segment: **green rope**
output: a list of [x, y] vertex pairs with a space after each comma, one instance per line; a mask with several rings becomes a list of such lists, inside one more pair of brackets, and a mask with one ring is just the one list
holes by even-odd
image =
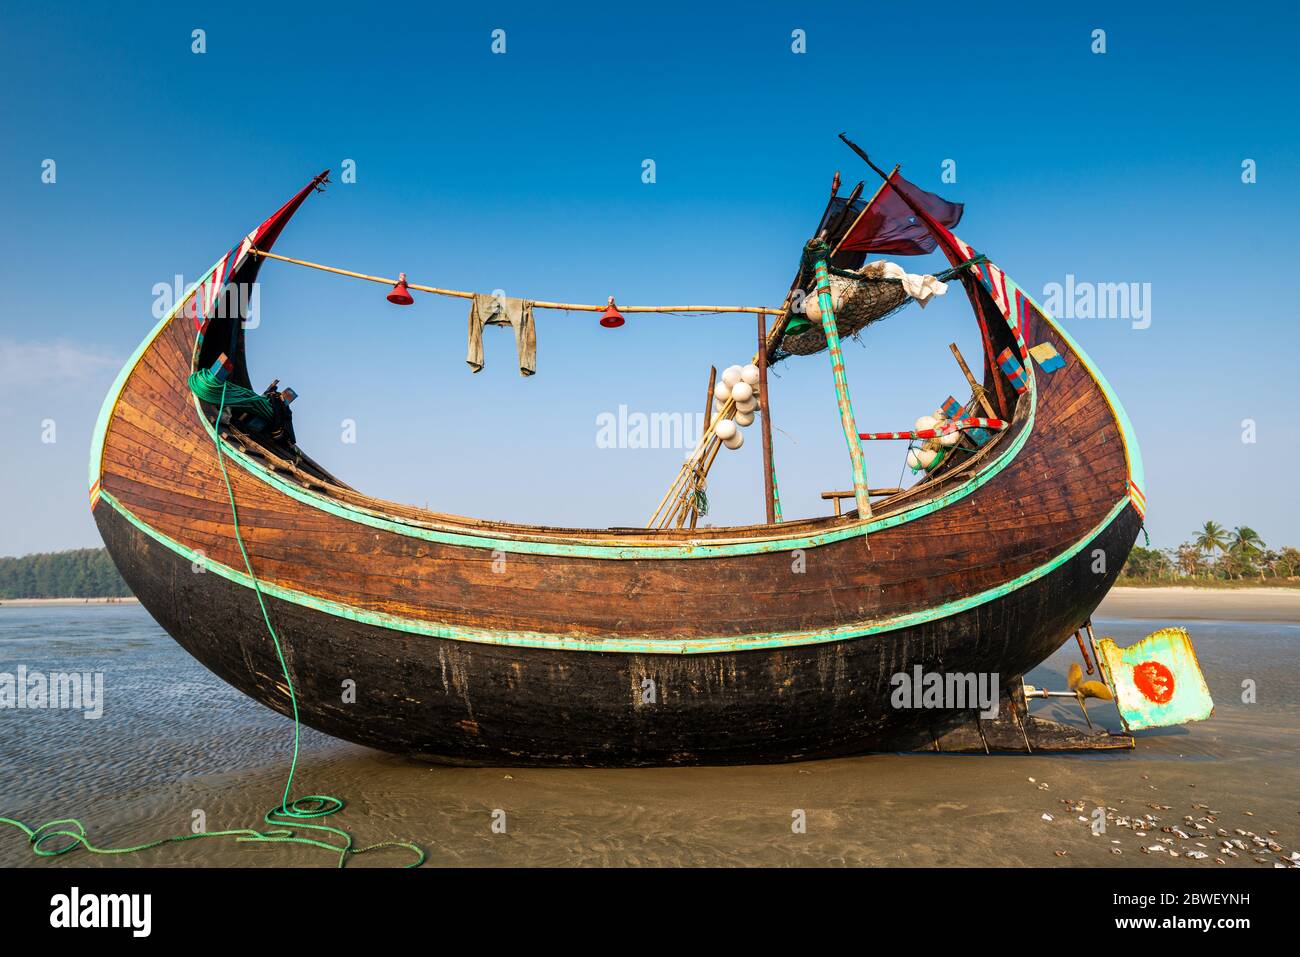
[[709, 505], [708, 498], [704, 489], [698, 487], [693, 494], [693, 504], [698, 515], [703, 516], [708, 515]]
[[[397, 841], [381, 842], [354, 849], [352, 836], [344, 830], [326, 825], [303, 823], [331, 815], [345, 808], [345, 801], [330, 795], [308, 795], [289, 800], [299, 755], [301, 723], [294, 688], [278, 637], [271, 623], [261, 590], [242, 538], [235, 499], [226, 467], [220, 437], [214, 430], [217, 458], [229, 496], [235, 537], [254, 588], [266, 627], [273, 640], [278, 658], [290, 695], [294, 724], [294, 743], [291, 765], [280, 805], [266, 812], [263, 823], [282, 826], [262, 833], [251, 828], [173, 836], [126, 848], [102, 848], [94, 846], [87, 838], [84, 823], [72, 818], [53, 820], [33, 829], [14, 819], [0, 817], [0, 822], [16, 827], [26, 835], [34, 853], [41, 857], [56, 857], [81, 846], [91, 853], [108, 855], [132, 853], [168, 844], [213, 837], [236, 836], [236, 842], [283, 843], [313, 846], [338, 852], [338, 868], [344, 867], [349, 856], [387, 847], [401, 847], [411, 850], [418, 858], [408, 868], [420, 866], [426, 859], [424, 851], [413, 843]], [[218, 405], [217, 426], [227, 405], [257, 406], [247, 396], [265, 401], [264, 397], [236, 385], [223, 383], [218, 391], [212, 385], [218, 381], [209, 372], [195, 372], [189, 378], [190, 387], [199, 397]], [[341, 837], [343, 844], [296, 834], [295, 829], [323, 832]], [[45, 842], [59, 837], [68, 838], [67, 843], [52, 849]], [[227, 402], [227, 390], [234, 391], [235, 400]], [[213, 398], [206, 399], [203, 389]]]
[[234, 408], [247, 409], [260, 415], [269, 421], [273, 415], [271, 403], [267, 397], [243, 386], [218, 379], [210, 370], [200, 370], [191, 374], [188, 379], [188, 387], [200, 399], [213, 405], [221, 404], [223, 408]]

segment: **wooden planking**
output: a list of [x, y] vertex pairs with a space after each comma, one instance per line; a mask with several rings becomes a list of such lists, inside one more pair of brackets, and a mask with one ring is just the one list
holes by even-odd
[[[1104, 576], [1092, 576], [1082, 555], [1036, 583], [975, 609], [870, 639], [750, 652], [683, 655], [584, 654], [424, 638], [334, 617], [272, 598], [267, 603], [283, 639], [303, 721], [330, 734], [399, 753], [441, 757], [461, 763], [623, 765], [753, 762], [835, 756], [873, 749], [899, 750], [917, 746], [910, 733], [927, 746], [961, 713], [922, 713], [890, 707], [891, 675], [916, 663], [931, 670], [997, 672], [1006, 686], [1047, 655], [1086, 618], [1118, 572], [1118, 563]], [[132, 527], [112, 509], [99, 509], [95, 518], [127, 581], [166, 630], [220, 677], [283, 714], [290, 708], [257, 603], [249, 590], [214, 575], [191, 575], [184, 561]], [[1126, 549], [1137, 529], [1137, 515], [1130, 509], [1089, 545], [1113, 554]], [[661, 697], [653, 708], [642, 707], [636, 690], [642, 677], [654, 678]], [[336, 689], [348, 678], [358, 683], [357, 702], [341, 705]]]

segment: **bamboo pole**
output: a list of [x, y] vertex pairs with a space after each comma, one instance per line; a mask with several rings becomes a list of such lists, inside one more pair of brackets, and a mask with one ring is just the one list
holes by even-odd
[[[624, 313], [663, 313], [686, 312], [713, 313], [740, 313], [776, 315], [782, 311], [771, 307], [755, 306], [675, 305], [653, 306], [619, 306], [619, 310]], [[396, 279], [362, 273], [280, 255], [252, 248], [249, 253], [265, 258], [294, 264], [352, 278], [360, 279], [391, 286], [397, 283]], [[569, 303], [539, 300], [530, 300], [535, 308], [569, 311], [604, 312], [609, 304], [591, 304]], [[407, 288], [433, 294], [465, 299], [471, 299], [477, 294], [472, 291], [459, 290], [418, 284], [408, 282]]]
[[[840, 227], [851, 213], [851, 207], [859, 198], [864, 188], [865, 183], [860, 181], [856, 185], [847, 198], [844, 206], [832, 223], [828, 221], [824, 230], [819, 234], [818, 238], [826, 238], [838, 232]], [[835, 199], [832, 195], [831, 202]]]
[[756, 319], [757, 325], [759, 382], [762, 449], [762, 471], [763, 477], [766, 520], [768, 524], [776, 523], [774, 461], [773, 456], [771, 428], [771, 418], [772, 400], [768, 387], [768, 369], [766, 317], [760, 314]]
[[704, 421], [706, 425], [711, 421], [712, 415], [712, 406], [714, 399], [714, 390], [716, 386], [716, 381], [717, 371], [716, 366], [711, 366], [710, 369], [704, 414]]
[[827, 266], [828, 249], [824, 241], [814, 240], [808, 244], [810, 253], [815, 257], [814, 268], [819, 307], [831, 362], [842, 426], [852, 465], [854, 491], [859, 517], [872, 517], [872, 512], [868, 488], [864, 456], [859, 439], [847, 383], [839, 337], [835, 319]]
[[[839, 252], [844, 242], [857, 226], [863, 217], [879, 197], [887, 185], [887, 180], [882, 182], [876, 191], [855, 219], [849, 228], [840, 238], [831, 254], [831, 259]], [[890, 178], [901, 169], [901, 164], [895, 166], [890, 174]]]
[[[711, 366], [709, 376], [704, 415], [704, 421], [707, 425], [712, 416], [712, 406], [714, 399], [713, 393], [715, 388], [717, 371], [716, 366]], [[690, 526], [693, 530], [698, 522], [699, 515], [698, 506], [692, 509], [690, 521]], [[760, 316], [760, 323], [762, 319]]]
[[977, 383], [963, 356], [955, 343], [950, 343], [950, 348], [972, 390], [972, 394], [978, 399], [989, 418], [998, 418], [986, 396], [983, 387]]

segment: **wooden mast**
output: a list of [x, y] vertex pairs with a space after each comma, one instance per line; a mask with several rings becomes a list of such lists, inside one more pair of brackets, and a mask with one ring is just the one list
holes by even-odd
[[772, 399], [768, 387], [768, 365], [766, 319], [765, 315], [758, 315], [757, 320], [759, 384], [762, 446], [762, 462], [766, 518], [767, 523], [771, 524], [777, 521], [774, 466], [771, 431], [771, 419]]
[[823, 239], [814, 239], [807, 244], [806, 251], [813, 260], [819, 306], [834, 378], [841, 421], [852, 466], [855, 499], [860, 517], [872, 517], [864, 456], [859, 438], [848, 388], [830, 289], [828, 266], [829, 248]]

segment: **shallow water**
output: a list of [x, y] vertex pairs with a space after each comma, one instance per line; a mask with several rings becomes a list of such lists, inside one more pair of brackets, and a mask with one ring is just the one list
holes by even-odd
[[[819, 865], [823, 864], [1265, 866], [1246, 854], [1214, 864], [1219, 840], [1203, 839], [1211, 858], [1201, 861], [1139, 852], [1168, 834], [1114, 828], [1098, 837], [1060, 799], [1161, 816], [1161, 825], [1218, 811], [1215, 828], [1250, 830], [1292, 849], [1300, 846], [1300, 623], [1182, 621], [1191, 632], [1217, 707], [1207, 723], [1140, 734], [1137, 751], [1089, 755], [876, 755], [781, 766], [615, 770], [462, 769], [420, 764], [335, 740], [305, 728], [295, 793], [330, 793], [346, 799], [349, 808], [329, 822], [352, 830], [358, 843], [407, 839], [424, 846], [435, 864], [508, 865], [643, 864]], [[103, 717], [87, 721], [78, 710], [0, 710], [0, 815], [37, 823], [67, 815], [83, 820], [96, 844], [115, 847], [188, 831], [195, 810], [205, 813], [208, 830], [260, 826], [262, 814], [280, 800], [292, 744], [292, 724], [222, 683], [180, 649], [137, 604], [0, 608], [0, 670], [103, 672], [105, 685]], [[75, 853], [51, 862], [33, 858], [20, 832], [0, 825], [0, 865], [335, 865], [329, 852], [294, 847], [241, 845], [219, 837], [114, 858]], [[1072, 641], [1028, 678], [1032, 684], [1063, 689], [1065, 670], [1078, 653]], [[1097, 631], [1127, 644], [1157, 627], [1152, 621], [1097, 621]], [[1082, 724], [1076, 705], [1035, 703], [1033, 713]], [[1090, 703], [1094, 721], [1119, 729], [1113, 705]], [[405, 862], [399, 851], [355, 859], [351, 867]], [[1242, 703], [1242, 681], [1255, 681], [1258, 703]], [[791, 829], [801, 811], [806, 833]]]

